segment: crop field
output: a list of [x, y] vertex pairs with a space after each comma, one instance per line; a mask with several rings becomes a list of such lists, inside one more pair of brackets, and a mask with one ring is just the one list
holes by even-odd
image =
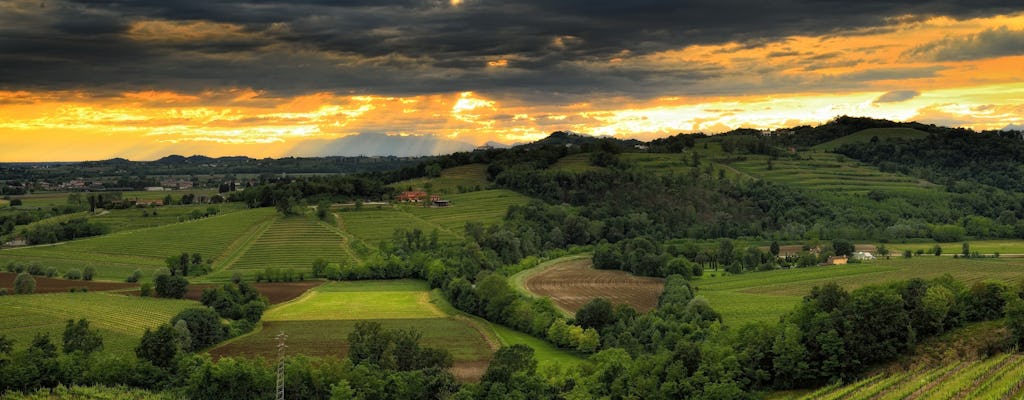
[[[34, 293], [38, 294], [47, 293], [59, 293], [68, 292], [72, 289], [76, 289], [85, 288], [89, 291], [103, 291], [126, 290], [135, 288], [139, 285], [135, 283], [111, 282], [73, 280], [35, 276], [34, 279], [36, 283]], [[7, 288], [9, 293], [13, 293], [14, 287], [14, 281], [17, 275], [16, 273], [0, 272], [0, 287]]]
[[206, 212], [208, 208], [216, 208], [219, 215], [246, 209], [245, 205], [241, 203], [224, 203], [215, 205], [206, 204], [202, 205], [186, 205], [140, 208], [117, 209], [104, 211], [96, 215], [90, 216], [90, 221], [103, 223], [111, 228], [111, 232], [115, 232], [160, 226], [179, 222], [179, 217], [188, 217], [193, 211]]
[[730, 162], [730, 166], [747, 175], [777, 183], [807, 189], [823, 191], [855, 193], [866, 193], [872, 190], [893, 191], [904, 193], [917, 193], [934, 190], [938, 185], [912, 177], [883, 172], [872, 166], [858, 162], [837, 154], [802, 152], [801, 156], [810, 158], [797, 160], [784, 158], [772, 160], [770, 168], [768, 156], [759, 155], [744, 155], [745, 160]]
[[[197, 197], [202, 196], [210, 197], [217, 194], [216, 189], [196, 189], [194, 190], [150, 191], [135, 191], [121, 192], [123, 199], [140, 200], [162, 200], [168, 195], [177, 201], [182, 196], [188, 194], [195, 194]], [[69, 193], [57, 192], [52, 193], [46, 193], [32, 194], [20, 196], [12, 196], [12, 198], [22, 199], [22, 208], [47, 208], [58, 205], [63, 205], [67, 204]], [[87, 205], [85, 198], [86, 194], [83, 194], [83, 204]]]
[[496, 347], [491, 338], [475, 324], [464, 317], [448, 314], [431, 302], [429, 288], [424, 281], [400, 280], [394, 281], [331, 282], [316, 288], [299, 298], [268, 310], [263, 316], [263, 329], [211, 350], [214, 356], [238, 356], [271, 358], [277, 354], [275, 336], [282, 331], [288, 335], [288, 352], [321, 356], [344, 356], [347, 351], [346, 338], [357, 322], [369, 320], [381, 322], [383, 328], [396, 329], [415, 328], [423, 333], [422, 344], [447, 349], [452, 353], [455, 364], [454, 372], [463, 379], [479, 379]]
[[38, 246], [0, 250], [0, 258], [14, 261], [39, 262], [45, 267], [55, 266], [62, 273], [72, 268], [83, 269], [88, 266], [96, 267], [96, 279], [122, 280], [136, 269], [151, 271], [163, 266], [167, 257], [185, 252], [199, 253], [206, 259], [212, 258], [218, 261], [236, 246], [235, 242], [244, 241], [262, 226], [270, 223], [275, 214], [274, 209], [264, 208], [236, 212], [193, 221], [131, 231], [126, 231], [49, 246]]
[[722, 313], [725, 324], [736, 326], [749, 322], [764, 321], [773, 322], [790, 310], [814, 287], [833, 281], [849, 290], [865, 286], [907, 280], [914, 278], [933, 279], [948, 274], [967, 285], [986, 280], [996, 280], [1017, 284], [1024, 276], [1024, 259], [954, 259], [950, 257], [921, 256], [908, 259], [896, 258], [856, 264], [769, 271], [711, 277], [706, 276], [696, 281], [697, 295], [706, 297], [714, 309]]
[[258, 236], [238, 248], [234, 257], [224, 263], [225, 268], [216, 272], [210, 278], [215, 279], [219, 276], [229, 277], [235, 272], [241, 272], [248, 277], [266, 268], [293, 269], [300, 271], [308, 271], [314, 261], [321, 258], [329, 262], [352, 264], [354, 257], [348, 247], [346, 238], [340, 235], [321, 222], [304, 216], [275, 217], [268, 228], [259, 231]]
[[843, 145], [848, 144], [868, 143], [873, 137], [877, 137], [882, 142], [893, 139], [922, 139], [928, 136], [927, 132], [922, 131], [910, 128], [870, 128], [853, 133], [825, 143], [814, 146], [814, 150], [825, 151], [831, 151]]
[[[977, 252], [988, 255], [998, 253], [1002, 256], [1009, 255], [1024, 255], [1024, 241], [1020, 240], [979, 240], [977, 241], [965, 240], [969, 244], [971, 252]], [[923, 243], [890, 243], [886, 245], [894, 255], [901, 253], [904, 250], [912, 250], [910, 251], [923, 250], [928, 251], [937, 243], [931, 242]], [[962, 253], [962, 246], [963, 242], [955, 242], [951, 243], [938, 243], [942, 247], [942, 256], [951, 256]]]
[[1024, 374], [1024, 354], [1002, 354], [983, 360], [958, 362], [946, 365], [933, 366], [897, 373], [880, 373], [846, 385], [837, 384], [825, 387], [804, 396], [772, 397], [777, 400], [786, 399], [816, 399], [827, 400], [838, 399], [861, 400], [873, 399], [884, 400], [910, 399], [933, 400], [962, 399], [1020, 399], [1024, 382], [1020, 379]]
[[405, 207], [401, 209], [423, 220], [437, 225], [444, 229], [460, 235], [464, 234], [465, 223], [470, 221], [483, 223], [486, 225], [499, 223], [504, 219], [509, 206], [526, 204], [530, 198], [513, 191], [504, 189], [495, 189], [447, 196], [446, 199], [450, 200], [452, 205], [448, 207], [438, 208], [416, 207]]
[[368, 210], [338, 213], [340, 224], [344, 230], [351, 233], [369, 246], [374, 248], [382, 241], [390, 242], [396, 229], [419, 229], [427, 236], [432, 230], [437, 229], [441, 240], [454, 240], [456, 234], [437, 225], [429, 222], [410, 213], [397, 209], [386, 209], [384, 210]]
[[101, 331], [104, 338], [104, 351], [119, 354], [131, 354], [146, 328], [153, 328], [168, 321], [175, 315], [186, 308], [198, 306], [194, 301], [133, 297], [107, 293], [89, 292], [85, 293], [64, 293], [0, 296], [0, 334], [14, 340], [16, 349], [27, 346], [36, 333], [49, 333], [55, 343], [59, 343], [67, 320], [84, 318], [90, 321], [90, 327]]
[[659, 278], [638, 277], [623, 271], [597, 270], [592, 268], [592, 261], [588, 258], [574, 258], [550, 265], [524, 279], [523, 284], [528, 291], [536, 295], [550, 297], [556, 306], [569, 312], [575, 312], [592, 299], [600, 297], [605, 298], [615, 304], [627, 304], [644, 313], [656, 307], [658, 298], [664, 289], [664, 280]]
[[391, 241], [395, 229], [419, 229], [426, 235], [437, 228], [440, 241], [455, 240], [464, 234], [465, 223], [470, 221], [491, 224], [499, 223], [505, 216], [510, 205], [525, 204], [530, 198], [512, 191], [501, 189], [497, 189], [449, 195], [444, 198], [451, 201], [451, 207], [422, 207], [411, 205], [402, 205], [395, 207], [379, 209], [367, 209], [338, 213], [341, 228], [355, 236], [372, 248], [382, 241]]
[[490, 184], [487, 180], [487, 164], [469, 164], [442, 170], [440, 177], [434, 178], [420, 178], [398, 182], [391, 185], [401, 191], [405, 191], [411, 188], [414, 190], [424, 190], [427, 182], [431, 183], [431, 192], [435, 194], [447, 195], [486, 188]]
[[643, 169], [661, 174], [674, 173], [685, 173], [692, 169], [690, 163], [692, 159], [690, 154], [676, 153], [626, 153], [620, 155], [621, 159], [630, 163], [635, 166]]

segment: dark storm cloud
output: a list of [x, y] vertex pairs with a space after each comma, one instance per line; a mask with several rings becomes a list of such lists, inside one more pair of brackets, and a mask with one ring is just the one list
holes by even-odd
[[[1004, 1], [873, 1], [851, 2], [833, 0], [764, 2], [757, 0], [681, 1], [563, 1], [535, 0], [518, 2], [466, 0], [457, 8], [444, 1], [298, 1], [246, 0], [224, 1], [191, 0], [179, 1], [151, 0], [73, 1], [46, 2], [13, 0], [0, 6], [0, 88], [35, 88], [58, 89], [84, 87], [117, 90], [164, 88], [187, 91], [223, 87], [250, 87], [288, 94], [324, 90], [340, 92], [410, 94], [464, 90], [521, 92], [539, 97], [602, 93], [646, 96], [683, 91], [697, 81], [721, 75], [712, 65], [682, 66], [676, 69], [607, 66], [607, 61], [619, 55], [637, 56], [697, 44], [739, 43], [738, 48], [756, 47], [774, 39], [796, 34], [827, 34], [852, 29], [885, 27], [893, 18], [906, 15], [945, 15], [960, 19], [1023, 10]], [[185, 23], [200, 21], [238, 25], [244, 37], [209, 37], [201, 40], [138, 42], [126, 33], [134, 22], [158, 20]], [[507, 59], [507, 68], [489, 68], [487, 62]]]
[[986, 30], [977, 34], [961, 37], [951, 37], [919, 46], [909, 51], [907, 55], [912, 58], [921, 57], [936, 61], [960, 61], [1003, 56], [1020, 55], [1024, 54], [1024, 30], [1011, 30], [1004, 26], [999, 28]]

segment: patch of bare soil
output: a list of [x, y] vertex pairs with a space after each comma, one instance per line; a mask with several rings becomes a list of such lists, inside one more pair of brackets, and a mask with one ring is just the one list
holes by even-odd
[[649, 277], [639, 277], [623, 271], [603, 270], [593, 269], [591, 259], [578, 259], [555, 265], [528, 278], [525, 282], [526, 289], [537, 295], [550, 297], [557, 306], [567, 311], [574, 313], [591, 300], [599, 297], [606, 298], [614, 304], [628, 304], [639, 311], [644, 312], [654, 309], [664, 288], [664, 279]]

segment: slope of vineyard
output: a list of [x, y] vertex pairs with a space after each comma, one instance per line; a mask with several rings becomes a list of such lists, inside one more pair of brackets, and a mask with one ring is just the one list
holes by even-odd
[[239, 248], [237, 257], [226, 262], [226, 268], [212, 275], [211, 279], [222, 275], [229, 276], [238, 270], [248, 277], [265, 268], [294, 269], [298, 271], [309, 271], [314, 260], [323, 259], [329, 262], [350, 265], [356, 261], [347, 244], [347, 239], [319, 221], [303, 216], [294, 216], [290, 217], [277, 217], [267, 229], [261, 230], [255, 238]]

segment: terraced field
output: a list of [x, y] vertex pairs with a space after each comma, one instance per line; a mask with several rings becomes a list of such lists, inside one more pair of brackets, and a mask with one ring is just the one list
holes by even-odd
[[16, 349], [27, 346], [36, 333], [49, 333], [54, 342], [59, 343], [67, 320], [84, 318], [90, 321], [90, 327], [100, 330], [104, 338], [104, 351], [124, 355], [132, 354], [146, 328], [153, 328], [167, 322], [175, 315], [186, 308], [200, 306], [194, 301], [134, 297], [108, 293], [90, 292], [86, 293], [64, 293], [0, 296], [0, 334], [14, 340]]
[[390, 242], [396, 229], [419, 229], [426, 234], [438, 228], [440, 240], [452, 240], [457, 237], [455, 233], [400, 209], [393, 208], [391, 209], [354, 211], [338, 213], [340, 224], [345, 231], [349, 232], [361, 240], [367, 245], [374, 248], [382, 241]]
[[745, 160], [728, 162], [728, 165], [743, 173], [756, 178], [763, 179], [776, 183], [807, 189], [832, 192], [859, 193], [866, 193], [872, 190], [895, 191], [906, 193], [916, 193], [935, 190], [939, 187], [931, 183], [907, 176], [883, 172], [872, 166], [860, 163], [840, 155], [824, 153], [811, 153], [804, 152], [799, 160], [780, 158], [771, 162], [771, 168], [767, 156], [755, 155], [744, 155]]
[[1024, 278], [1024, 259], [1001, 258], [997, 259], [954, 259], [950, 257], [933, 257], [925, 256], [908, 259], [896, 258], [860, 264], [780, 270], [713, 277], [707, 275], [694, 282], [699, 295], [706, 297], [714, 308], [721, 313], [726, 324], [736, 326], [749, 322], [763, 321], [774, 322], [782, 315], [791, 310], [814, 287], [833, 281], [849, 290], [865, 286], [917, 278], [932, 279], [948, 274], [967, 285], [984, 280], [999, 280], [1014, 284]]
[[601, 168], [591, 165], [590, 159], [590, 153], [581, 153], [577, 154], [574, 154], [563, 157], [548, 168], [552, 170], [559, 170], [577, 173], [598, 170]]
[[211, 258], [218, 262], [232, 250], [236, 248], [263, 225], [270, 223], [275, 214], [274, 209], [264, 208], [235, 212], [194, 221], [179, 223], [152, 228], [126, 231], [49, 246], [38, 246], [0, 250], [0, 258], [6, 260], [33, 261], [58, 268], [62, 272], [75, 268], [95, 267], [97, 272], [96, 279], [121, 280], [136, 269], [151, 271], [163, 266], [167, 257], [185, 252], [202, 254], [205, 260]]
[[850, 384], [828, 386], [801, 397], [775, 397], [776, 400], [794, 398], [824, 400], [842, 399], [857, 400], [877, 399], [882, 400], [911, 399], [934, 400], [963, 399], [1018, 399], [1022, 397], [1024, 385], [1024, 354], [1003, 354], [985, 360], [961, 362], [898, 373], [881, 373]]
[[348, 265], [355, 263], [355, 257], [347, 246], [347, 239], [322, 222], [303, 216], [275, 217], [268, 227], [258, 230], [255, 237], [239, 247], [223, 264], [224, 268], [211, 275], [210, 279], [221, 277], [229, 277], [235, 272], [241, 272], [246, 276], [253, 276], [257, 272], [267, 268], [294, 269], [300, 271], [308, 271], [314, 261], [321, 258], [330, 262]]
[[[163, 200], [168, 194], [177, 201], [182, 196], [188, 194], [210, 197], [218, 193], [215, 189], [197, 189], [193, 190], [151, 191], [134, 191], [122, 192], [122, 199], [157, 200]], [[26, 208], [48, 208], [57, 205], [63, 205], [67, 203], [69, 193], [47, 193], [33, 194], [21, 196], [13, 196], [12, 198], [22, 199], [23, 203], [21, 207]], [[83, 204], [88, 204], [83, 196]]]

